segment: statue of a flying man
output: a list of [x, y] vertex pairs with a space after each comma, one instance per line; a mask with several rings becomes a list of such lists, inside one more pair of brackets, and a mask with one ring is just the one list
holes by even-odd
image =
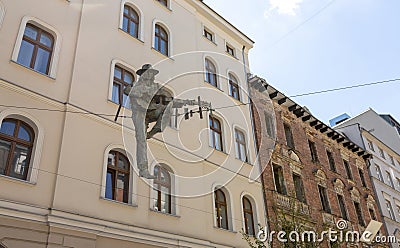
[[[188, 100], [174, 99], [172, 95], [167, 91], [165, 87], [160, 84], [155, 82], [155, 77], [160, 71], [153, 69], [150, 64], [146, 64], [135, 73], [140, 76], [139, 80], [131, 86], [125, 88], [124, 93], [129, 95], [130, 102], [132, 113], [132, 119], [135, 127], [136, 141], [136, 151], [137, 163], [139, 171], [139, 176], [149, 179], [154, 179], [155, 177], [151, 175], [148, 169], [147, 148], [147, 139], [151, 138], [156, 134], [163, 131], [168, 124], [173, 113], [173, 108], [181, 108], [187, 105], [198, 105], [200, 114], [202, 117], [202, 108], [212, 109], [209, 103], [198, 100]], [[150, 131], [147, 131], [149, 127], [149, 124], [155, 122], [155, 124]]]

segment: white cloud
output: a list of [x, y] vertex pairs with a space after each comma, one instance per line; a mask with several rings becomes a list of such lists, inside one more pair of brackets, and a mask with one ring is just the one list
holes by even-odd
[[277, 10], [279, 14], [281, 14], [292, 15], [292, 16], [296, 15], [296, 11], [300, 8], [300, 4], [305, 0], [270, 0], [270, 7], [268, 11], [266, 12], [270, 12], [276, 10]]

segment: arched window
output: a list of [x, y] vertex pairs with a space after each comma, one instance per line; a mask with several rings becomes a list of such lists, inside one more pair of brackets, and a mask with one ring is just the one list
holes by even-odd
[[223, 151], [222, 138], [222, 129], [221, 124], [219, 120], [212, 116], [209, 117], [210, 131], [210, 145], [217, 150]]
[[123, 18], [122, 29], [126, 32], [130, 34], [132, 36], [136, 38], [139, 38], [139, 23], [140, 21], [138, 13], [131, 7], [126, 5], [125, 4], [124, 9]]
[[206, 78], [206, 82], [207, 82], [216, 87], [218, 87], [217, 72], [215, 65], [208, 59], [205, 59]]
[[53, 50], [54, 42], [54, 38], [51, 34], [44, 30], [30, 23], [27, 23], [22, 40], [17, 60], [17, 62], [36, 71], [40, 72], [44, 74], [49, 74], [49, 72]]
[[106, 181], [105, 198], [121, 202], [128, 203], [129, 201], [129, 192], [130, 170], [130, 165], [129, 161], [126, 156], [119, 152], [112, 150], [108, 155]]
[[154, 175], [157, 179], [154, 179], [154, 186], [153, 188], [155, 197], [154, 200], [154, 204], [153, 206], [155, 211], [159, 211], [163, 213], [167, 213], [171, 214], [172, 213], [171, 208], [171, 177], [170, 173], [165, 167], [158, 165], [156, 165], [154, 169]]
[[246, 141], [245, 136], [243, 132], [236, 129], [235, 132], [235, 146], [236, 154], [237, 158], [245, 162], [248, 162], [247, 150], [246, 145]]
[[169, 39], [168, 34], [164, 28], [157, 24], [155, 26], [155, 33], [154, 48], [161, 53], [167, 56], [169, 56]]
[[228, 208], [225, 193], [220, 189], [219, 189], [214, 192], [215, 198], [215, 210], [217, 227], [229, 230], [228, 221]]
[[[135, 80], [133, 73], [123, 68], [118, 65], [115, 65], [114, 70], [113, 84], [112, 93], [112, 101], [118, 104], [127, 104], [128, 94], [124, 92], [125, 88], [130, 85], [132, 85]], [[128, 104], [126, 107], [130, 108], [129, 107]]]
[[234, 75], [230, 74], [229, 75], [229, 95], [238, 100], [240, 100], [240, 98], [239, 87], [237, 78]]
[[27, 178], [32, 152], [33, 145], [35, 137], [34, 131], [29, 125], [22, 121], [15, 119], [4, 119], [1, 124], [0, 131], [0, 174], [24, 180], [28, 179]]
[[245, 226], [245, 230], [246, 234], [251, 235], [255, 235], [254, 217], [253, 208], [251, 202], [247, 197], [243, 197], [242, 199], [243, 209], [244, 218]]

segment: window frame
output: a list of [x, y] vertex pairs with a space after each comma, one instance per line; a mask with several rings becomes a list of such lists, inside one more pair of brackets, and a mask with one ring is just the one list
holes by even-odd
[[[137, 39], [140, 39], [141, 25], [141, 14], [129, 3], [125, 2], [123, 6], [122, 13], [122, 22], [120, 26], [121, 30], [125, 31], [124, 32]], [[135, 34], [133, 35], [129, 32], [131, 27], [131, 22], [135, 24], [137, 28]], [[136, 20], [130, 16], [130, 13], [132, 12], [136, 15], [137, 19], [138, 20]], [[123, 24], [126, 17], [127, 21], [127, 30], [124, 29], [124, 25]], [[128, 9], [128, 14], [125, 13], [125, 9]]]
[[[249, 162], [249, 157], [247, 143], [247, 138], [245, 132], [237, 128], [235, 128], [234, 131], [235, 138], [235, 142], [236, 158], [244, 162]], [[241, 147], [245, 147], [244, 148], [245, 159], [241, 157], [242, 154]], [[240, 140], [240, 135], [242, 135], [243, 140]]]
[[322, 208], [322, 210], [326, 213], [327, 213], [331, 214], [332, 212], [331, 206], [329, 200], [328, 191], [327, 193], [327, 188], [323, 186], [318, 184], [318, 188], [319, 196]]
[[[215, 214], [217, 227], [223, 229], [229, 230], [229, 218], [228, 211], [229, 213], [228, 206], [228, 201], [227, 196], [224, 191], [220, 188], [216, 188], [214, 191], [214, 204], [215, 210], [214, 208]], [[223, 227], [222, 222], [222, 217], [221, 212], [219, 206], [221, 206], [225, 207], [225, 222], [226, 228]], [[217, 192], [221, 192], [224, 197], [223, 201], [219, 201]]]
[[154, 0], [157, 2], [161, 5], [168, 9], [170, 9], [170, 5], [169, 0]]
[[386, 199], [385, 198], [385, 202], [386, 210], [387, 210], [389, 214], [389, 218], [393, 220], [396, 220], [393, 209], [392, 205], [390, 200]]
[[328, 160], [330, 170], [334, 172], [337, 172], [336, 164], [334, 156], [332, 151], [326, 150], [326, 152]]
[[272, 166], [274, 183], [275, 191], [279, 194], [283, 195], [287, 195], [288, 193], [286, 187], [285, 179], [283, 170], [283, 166], [278, 165], [273, 163]]
[[309, 138], [308, 143], [311, 157], [311, 161], [315, 163], [319, 163], [318, 153], [317, 149], [316, 144], [313, 140], [312, 142]]
[[[156, 164], [153, 169], [155, 178], [153, 181], [153, 190], [157, 191], [157, 195], [154, 195], [153, 200], [158, 202], [157, 203], [157, 209], [155, 209], [154, 203], [153, 205], [153, 209], [158, 212], [166, 214], [174, 214], [173, 207], [173, 199], [172, 195], [173, 191], [173, 179], [172, 181], [173, 174], [170, 169], [165, 166], [162, 164]], [[168, 211], [163, 212], [161, 205], [162, 199], [162, 195], [165, 194], [167, 199], [168, 199]], [[166, 182], [161, 179], [164, 171], [164, 175], [168, 175], [167, 182]], [[168, 192], [163, 192], [162, 187], [168, 188]], [[157, 169], [157, 174], [156, 172]]]
[[[118, 104], [122, 104], [124, 107], [129, 109], [131, 107], [125, 105], [123, 96], [126, 95], [127, 99], [129, 99], [129, 96], [124, 93], [124, 89], [130, 84], [128, 82], [124, 81], [124, 75], [128, 73], [132, 76], [132, 84], [134, 84], [136, 80], [135, 73], [133, 73], [131, 69], [125, 66], [118, 62], [114, 63], [112, 64], [114, 64], [112, 73], [112, 77], [111, 94], [110, 99], [113, 103]], [[113, 101], [114, 95], [113, 96], [114, 90], [113, 92], [114, 86], [116, 83], [119, 87], [118, 98], [119, 103]], [[121, 71], [121, 79], [119, 79], [115, 77], [115, 71], [118, 67]]]
[[362, 211], [361, 204], [359, 202], [355, 201], [353, 201], [353, 205], [355, 209], [356, 215], [357, 216], [358, 224], [364, 227], [365, 225], [365, 221]]
[[[220, 121], [217, 117], [209, 115], [209, 124], [210, 134], [209, 132], [210, 138], [210, 145], [213, 149], [221, 151], [224, 151], [223, 136], [223, 130], [222, 121]], [[217, 146], [216, 148], [215, 134], [214, 136], [215, 133], [218, 134], [219, 138], [220, 145], [220, 149], [219, 150]], [[214, 123], [218, 123], [220, 129], [214, 127]]]
[[[11, 59], [11, 61], [28, 69], [32, 71], [48, 77], [52, 79], [56, 79], [57, 73], [58, 64], [59, 64], [60, 53], [62, 42], [62, 37], [60, 33], [53, 27], [37, 18], [30, 16], [23, 16], [19, 29], [17, 38], [14, 47]], [[53, 45], [53, 51], [50, 60], [50, 64], [48, 74], [43, 73], [21, 64], [17, 61], [20, 50], [22, 44], [22, 40], [24, 35], [26, 26], [29, 23], [38, 27], [51, 34], [54, 40]]]
[[337, 194], [338, 203], [341, 215], [341, 216], [343, 219], [348, 221], [349, 219], [348, 211], [346, 205], [345, 200], [343, 195], [339, 194]]
[[234, 58], [236, 58], [236, 50], [233, 46], [226, 42], [225, 45], [225, 52]]
[[[171, 37], [168, 29], [164, 24], [160, 22], [156, 22], [154, 25], [153, 36], [153, 48], [161, 54], [167, 57], [170, 57], [171, 53], [171, 49], [170, 44]], [[162, 46], [162, 42], [165, 42], [166, 44], [166, 53], [163, 53], [161, 48]], [[162, 33], [163, 34], [167, 37], [166, 38], [162, 37]]]
[[[15, 123], [13, 135], [11, 136], [0, 132], [0, 140], [5, 141], [10, 143], [10, 147], [8, 153], [7, 159], [5, 165], [5, 170], [3, 176], [4, 176], [21, 180], [26, 181], [28, 180], [28, 174], [31, 169], [31, 163], [33, 151], [34, 144], [36, 138], [34, 129], [27, 123], [22, 120], [13, 118], [6, 118], [1, 121], [0, 128], [6, 121]], [[10, 175], [10, 171], [13, 166], [13, 158], [15, 150], [18, 145], [28, 149], [27, 160], [25, 167], [26, 167], [24, 173], [21, 178]], [[18, 134], [21, 126], [26, 128], [31, 135], [30, 137], [31, 141], [28, 141], [18, 138]]]
[[360, 168], [358, 168], [359, 177], [360, 177], [361, 184], [363, 187], [367, 187], [366, 181], [365, 179], [364, 170], [363, 170]]
[[[219, 88], [218, 71], [216, 64], [214, 61], [207, 57], [207, 58], [204, 59], [205, 75], [205, 82], [217, 88]], [[213, 80], [215, 83], [215, 84], [212, 82]]]
[[295, 145], [294, 141], [293, 134], [291, 126], [287, 123], [286, 122], [282, 125], [284, 126], [284, 131], [286, 143], [287, 146], [292, 149], [295, 150]]
[[[228, 73], [228, 78], [229, 84], [228, 82], [229, 88], [229, 95], [235, 99], [239, 101], [241, 101], [241, 96], [240, 92], [239, 81], [236, 76], [231, 73]], [[235, 95], [234, 90], [236, 90], [236, 94]]]
[[390, 186], [393, 188], [395, 188], [391, 173], [388, 171], [386, 171], [386, 179], [387, 179], [389, 183], [389, 187]]
[[[305, 204], [307, 204], [307, 201], [304, 186], [303, 179], [302, 181], [302, 176], [296, 173], [292, 173], [292, 176], [295, 189], [295, 196], [297, 200]], [[295, 178], [299, 178], [298, 179], [301, 184], [296, 186], [296, 181]], [[300, 186], [301, 192], [300, 190], [301, 194], [299, 196], [297, 191], [299, 188], [297, 186]]]
[[350, 163], [348, 160], [342, 159], [344, 168], [345, 168], [347, 179], [352, 180], [353, 180], [354, 176], [353, 178], [353, 174], [351, 170]]
[[209, 29], [204, 26], [203, 29], [203, 36], [208, 40], [215, 44], [215, 33], [213, 32]]
[[[254, 236], [256, 231], [255, 221], [255, 213], [252, 201], [247, 196], [243, 196], [242, 199], [242, 206], [243, 212], [244, 224], [245, 230], [244, 228], [245, 233], [251, 236]], [[245, 201], [247, 201], [250, 206], [250, 209], [246, 209], [245, 206]], [[252, 222], [252, 225], [250, 231], [249, 230], [249, 224], [251, 224]], [[248, 220], [247, 216], [251, 216], [250, 223], [249, 222], [249, 218]]]
[[[119, 157], [123, 157], [128, 164], [128, 169], [126, 170], [119, 168], [118, 164], [116, 164], [113, 166], [108, 163], [108, 159], [107, 161], [106, 180], [105, 184], [106, 190], [107, 192], [107, 176], [111, 170], [112, 172], [112, 186], [111, 184], [112, 190], [112, 198], [108, 198], [106, 191], [105, 194], [105, 199], [106, 199], [127, 204], [131, 203], [130, 202], [130, 194], [131, 188], [130, 186], [131, 182], [130, 177], [131, 179], [131, 166], [130, 162], [128, 158], [125, 154], [120, 151], [113, 149], [108, 152], [108, 157], [110, 154], [114, 154], [116, 163], [120, 162], [119, 161]], [[122, 201], [118, 200], [117, 197], [118, 186], [117, 185], [118, 175], [119, 173], [124, 174], [126, 182], [125, 180], [124, 182], [123, 197]]]

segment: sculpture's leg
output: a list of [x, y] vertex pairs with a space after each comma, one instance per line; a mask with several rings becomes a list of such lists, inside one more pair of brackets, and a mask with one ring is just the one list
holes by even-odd
[[146, 135], [147, 131], [145, 119], [146, 117], [146, 112], [141, 110], [133, 109], [132, 108], [133, 113], [132, 118], [135, 128], [136, 140], [136, 158], [139, 171], [139, 176], [142, 177], [149, 179], [154, 179], [155, 177], [150, 174], [148, 169], [147, 148], [147, 142]]
[[147, 134], [147, 139], [151, 138], [156, 134], [161, 132], [165, 130], [166, 127], [169, 123], [171, 118], [172, 112], [172, 104], [169, 104], [163, 111], [161, 108], [160, 112], [156, 113], [158, 114], [158, 118], [155, 125], [153, 127]]

